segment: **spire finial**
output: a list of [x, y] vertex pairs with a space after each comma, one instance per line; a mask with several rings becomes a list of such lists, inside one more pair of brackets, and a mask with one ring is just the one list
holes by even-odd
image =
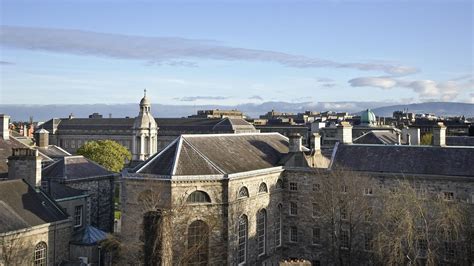
[[144, 90], [144, 97], [146, 97], [146, 94], [147, 90], [145, 88]]

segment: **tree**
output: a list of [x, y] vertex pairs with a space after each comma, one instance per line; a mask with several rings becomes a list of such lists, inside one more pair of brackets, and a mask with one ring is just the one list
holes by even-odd
[[399, 180], [389, 190], [385, 190], [380, 199], [380, 213], [376, 227], [377, 234], [374, 243], [379, 263], [391, 265], [412, 265], [416, 264], [437, 265], [445, 261], [461, 265], [466, 264], [469, 255], [468, 248], [472, 245], [470, 219], [468, 208], [464, 203], [455, 201], [451, 194], [429, 194], [423, 184], [405, 180]]
[[371, 231], [371, 222], [374, 220], [373, 215], [374, 195], [377, 185], [371, 178], [353, 172], [338, 170], [332, 170], [323, 177], [314, 198], [313, 216], [317, 217], [318, 224], [314, 226], [320, 230], [321, 246], [323, 250], [322, 258], [327, 258], [327, 264], [340, 265], [357, 265], [366, 260], [370, 253], [365, 252], [364, 239]]
[[421, 145], [432, 145], [433, 134], [431, 133], [426, 133], [422, 135], [421, 140]]
[[26, 236], [24, 231], [18, 232], [19, 231], [9, 234], [0, 234], [0, 265], [27, 265], [32, 263], [33, 255], [32, 248], [33, 244], [27, 236]]
[[122, 170], [126, 162], [131, 159], [131, 154], [125, 147], [114, 141], [110, 140], [100, 140], [96, 141], [91, 141], [87, 142], [77, 150], [77, 154], [82, 155], [87, 158], [101, 165], [110, 171], [114, 172], [118, 172]]

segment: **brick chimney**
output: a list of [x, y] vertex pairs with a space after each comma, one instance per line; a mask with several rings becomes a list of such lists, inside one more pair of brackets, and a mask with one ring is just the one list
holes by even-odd
[[438, 124], [433, 127], [433, 145], [436, 146], [445, 146], [446, 144], [446, 127], [443, 122], [439, 122]]
[[49, 133], [48, 131], [44, 129], [40, 129], [35, 132], [35, 137], [36, 145], [39, 147], [47, 147], [49, 144]]
[[0, 139], [7, 140], [9, 140], [9, 124], [10, 116], [9, 116], [5, 114], [0, 114]]
[[41, 187], [41, 158], [37, 150], [26, 148], [15, 148], [11, 150], [13, 155], [8, 158], [8, 179], [23, 179], [27, 182], [34, 187]]
[[320, 153], [321, 151], [321, 137], [319, 133], [313, 133], [311, 136], [311, 147], [316, 153]]
[[352, 144], [352, 126], [349, 122], [343, 121], [337, 127], [337, 134], [336, 132], [337, 139], [340, 143], [347, 144]]
[[289, 136], [289, 152], [301, 152], [302, 150], [302, 138], [300, 134], [298, 133], [291, 133]]

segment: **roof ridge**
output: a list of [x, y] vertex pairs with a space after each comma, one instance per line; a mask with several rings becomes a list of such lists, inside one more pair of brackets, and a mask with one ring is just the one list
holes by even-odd
[[[175, 139], [162, 150], [161, 151], [154, 154], [147, 160], [143, 161], [146, 162], [139, 168], [134, 172], [136, 173], [140, 173], [141, 169], [142, 170], [155, 160], [161, 156], [159, 155], [161, 155], [169, 149], [178, 141], [181, 136]], [[137, 167], [140, 166], [139, 164]]]
[[183, 138], [182, 136], [179, 136], [177, 146], [175, 152], [175, 159], [173, 161], [173, 165], [171, 171], [171, 175], [175, 175], [177, 166], [178, 163], [177, 163], [179, 159], [181, 146], [182, 146]]
[[208, 162], [210, 166], [211, 166], [216, 170], [222, 174], [226, 174], [225, 171], [224, 171], [220, 168], [208, 158], [188, 141], [183, 136], [183, 139], [193, 150], [207, 162]]

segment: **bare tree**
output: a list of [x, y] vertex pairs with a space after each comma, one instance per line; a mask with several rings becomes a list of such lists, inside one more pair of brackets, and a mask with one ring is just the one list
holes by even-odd
[[321, 228], [321, 238], [323, 253], [328, 263], [339, 265], [356, 264], [362, 260], [366, 259], [369, 254], [365, 250], [365, 243], [364, 238], [371, 234], [370, 230], [373, 219], [373, 205], [376, 188], [376, 183], [370, 178], [353, 172], [338, 170], [334, 170], [324, 175], [319, 186], [319, 192], [315, 194], [315, 204], [313, 212], [314, 216], [319, 217], [319, 228]]
[[32, 243], [24, 233], [25, 232], [14, 232], [10, 234], [0, 234], [0, 265], [20, 265], [31, 264], [33, 259]]
[[406, 180], [398, 180], [396, 184], [392, 185], [389, 189], [385, 189], [380, 198], [380, 213], [379, 220], [376, 225], [377, 234], [374, 242], [379, 262], [385, 264], [417, 264], [436, 265], [442, 262], [450, 262], [458, 264], [465, 264], [469, 254], [467, 248], [472, 245], [470, 219], [468, 207], [464, 204], [455, 200], [453, 194], [431, 194], [426, 191], [422, 184]]
[[[138, 192], [138, 207], [142, 220], [140, 242], [131, 247], [125, 247], [133, 250], [140, 255], [136, 258], [132, 258], [136, 261], [142, 261], [147, 265], [188, 265], [197, 260], [209, 255], [208, 248], [209, 243], [213, 241], [214, 237], [213, 230], [219, 226], [220, 219], [212, 212], [207, 204], [190, 204], [187, 202], [188, 196], [195, 190], [190, 189], [173, 201], [164, 200], [163, 196], [163, 192], [153, 188], [152, 181], [145, 181], [143, 187], [144, 189]], [[188, 228], [187, 223], [196, 219], [195, 210], [201, 208], [199, 221], [203, 221], [202, 227], [192, 227]], [[198, 230], [198, 234], [193, 234], [193, 237], [189, 237], [189, 230], [194, 230], [192, 233]]]

